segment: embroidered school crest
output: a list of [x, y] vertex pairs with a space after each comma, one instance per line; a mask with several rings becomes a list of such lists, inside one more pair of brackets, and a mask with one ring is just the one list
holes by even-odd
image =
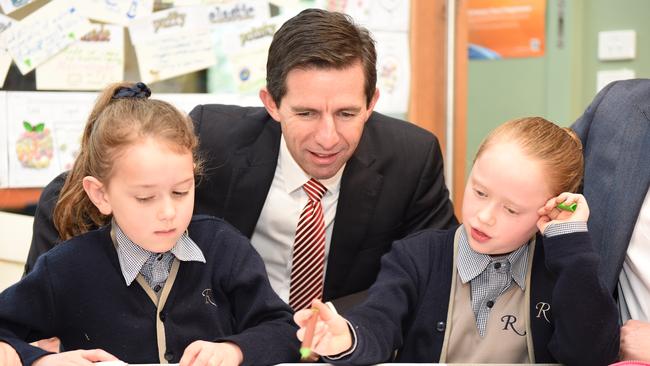
[[207, 288], [209, 289], [203, 289], [202, 295], [204, 298], [205, 304], [210, 304], [216, 307], [217, 307], [217, 305], [214, 299], [213, 293], [212, 289]]

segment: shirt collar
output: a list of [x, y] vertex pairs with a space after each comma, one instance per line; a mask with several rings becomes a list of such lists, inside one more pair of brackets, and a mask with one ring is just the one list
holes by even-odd
[[[470, 247], [466, 232], [464, 225], [462, 225], [460, 236], [459, 235], [457, 266], [462, 283], [466, 283], [483, 273], [488, 266], [494, 259], [489, 255], [476, 252]], [[506, 259], [511, 264], [511, 276], [521, 289], [525, 290], [525, 282], [528, 260], [528, 255], [529, 241], [516, 250], [507, 255]]]
[[[312, 178], [306, 173], [301, 168], [293, 158], [286, 144], [284, 136], [282, 134], [277, 166], [283, 179], [285, 186], [286, 193], [290, 193], [303, 188], [301, 187]], [[335, 175], [327, 179], [319, 179], [319, 182], [324, 185], [327, 189], [326, 195], [337, 193], [339, 192], [342, 174], [346, 164], [344, 164]]]
[[[116, 244], [118, 257], [122, 274], [128, 287], [132, 283], [139, 273], [147, 260], [153, 253], [139, 246], [131, 241], [113, 219], [112, 223], [115, 233]], [[186, 231], [183, 233], [174, 246], [169, 252], [181, 261], [195, 261], [205, 263], [205, 258], [201, 250], [195, 242], [191, 239]]]

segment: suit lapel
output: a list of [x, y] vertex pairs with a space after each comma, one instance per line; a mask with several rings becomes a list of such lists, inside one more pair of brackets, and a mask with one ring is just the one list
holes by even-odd
[[262, 210], [275, 173], [280, 143], [281, 130], [279, 123], [269, 120], [267, 124], [257, 140], [250, 145], [236, 152], [232, 159], [233, 173], [230, 182], [226, 199], [224, 215], [226, 221], [238, 228], [248, 238], [252, 237], [253, 232]]
[[324, 298], [330, 298], [336, 293], [336, 289], [346, 281], [350, 267], [358, 255], [358, 248], [362, 243], [374, 214], [378, 196], [382, 186], [383, 176], [371, 168], [375, 158], [370, 154], [361, 153], [358, 149], [356, 154], [348, 161], [342, 177], [340, 192], [329, 253], [324, 292]]

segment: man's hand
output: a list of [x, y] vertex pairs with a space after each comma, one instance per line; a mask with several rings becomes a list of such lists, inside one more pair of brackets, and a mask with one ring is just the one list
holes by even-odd
[[628, 320], [621, 329], [620, 350], [620, 356], [622, 360], [636, 360], [650, 362], [650, 323], [634, 320]]
[[13, 366], [22, 366], [20, 358], [15, 349], [8, 344], [4, 342], [0, 342], [0, 365]]
[[204, 341], [195, 341], [186, 348], [180, 361], [180, 366], [216, 366], [220, 365], [227, 366], [239, 366], [243, 361], [243, 354], [240, 348], [236, 344], [229, 342], [225, 342], [221, 343]]
[[40, 358], [33, 363], [33, 366], [92, 366], [93, 362], [108, 361], [117, 361], [117, 358], [107, 352], [100, 349], [94, 349], [92, 350], [78, 350], [47, 355]]

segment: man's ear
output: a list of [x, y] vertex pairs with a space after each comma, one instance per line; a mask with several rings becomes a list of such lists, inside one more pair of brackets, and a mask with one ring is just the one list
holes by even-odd
[[96, 178], [92, 176], [85, 176], [82, 181], [83, 188], [89, 198], [102, 214], [107, 215], [112, 214], [112, 209], [105, 190], [105, 186]]
[[378, 100], [380, 94], [379, 89], [376, 88], [374, 93], [371, 99], [367, 109], [367, 115], [366, 120], [368, 119], [373, 111], [376, 104]]
[[259, 96], [265, 108], [274, 120], [280, 121], [279, 109], [270, 93], [266, 87], [260, 89]]

